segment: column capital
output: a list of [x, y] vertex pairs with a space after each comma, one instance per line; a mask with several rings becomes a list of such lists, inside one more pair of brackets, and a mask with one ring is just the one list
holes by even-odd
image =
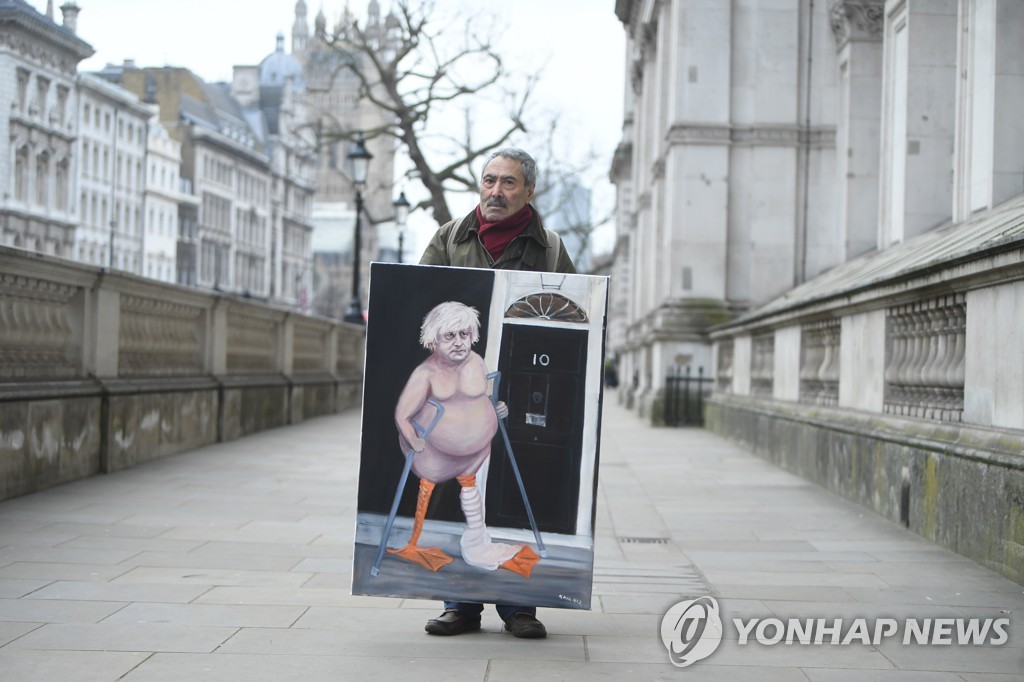
[[849, 41], [861, 41], [878, 42], [882, 40], [882, 35], [885, 5], [884, 0], [832, 0], [828, 8], [831, 27], [836, 40], [837, 49], [841, 49]]

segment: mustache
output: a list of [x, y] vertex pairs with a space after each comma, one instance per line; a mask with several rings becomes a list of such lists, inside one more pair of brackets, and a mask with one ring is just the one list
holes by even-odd
[[487, 200], [486, 205], [488, 207], [495, 206], [504, 208], [508, 208], [508, 202], [504, 198], [498, 197], [492, 197]]

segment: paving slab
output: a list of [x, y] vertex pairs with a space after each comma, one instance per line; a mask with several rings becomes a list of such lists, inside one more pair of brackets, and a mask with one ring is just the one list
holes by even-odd
[[201, 627], [165, 624], [48, 624], [34, 630], [0, 649], [0, 653], [13, 649], [24, 649], [54, 651], [93, 651], [148, 652], [212, 652], [239, 630], [233, 627]]
[[[612, 402], [604, 408], [592, 611], [541, 609], [550, 634], [544, 641], [522, 641], [504, 633], [493, 607], [484, 611], [482, 631], [453, 638], [429, 637], [422, 626], [442, 609], [436, 601], [350, 595], [359, 418], [355, 411], [268, 431], [0, 503], [0, 677], [30, 681], [303, 680], [430, 678], [456, 681], [624, 679], [761, 682], [1002, 682], [1024, 680], [1024, 588], [700, 429], [653, 428]], [[897, 638], [869, 644], [763, 644], [740, 634], [750, 622], [877, 619], [1006, 618], [1011, 636], [1002, 645], [903, 645]], [[685, 668], [673, 666], [661, 631], [663, 617], [677, 602], [704, 596], [717, 598], [724, 630], [717, 651]]]
[[122, 602], [90, 601], [80, 601], [64, 599], [52, 600], [30, 599], [19, 599], [15, 600], [0, 600], [0, 616], [7, 622], [56, 623], [96, 623], [124, 608], [128, 605]]
[[104, 682], [120, 680], [153, 654], [135, 652], [18, 650], [5, 648], [0, 650], [0, 668], [5, 679], [21, 681], [31, 680], [69, 682]]
[[167, 584], [131, 584], [96, 581], [56, 581], [44, 585], [23, 597], [28, 600], [41, 600], [58, 601], [67, 600], [120, 602], [124, 603], [139, 602], [147, 602], [190, 603], [209, 591], [209, 586], [198, 586]]
[[411, 680], [424, 679], [424, 673], [429, 671], [430, 679], [443, 680], [447, 682], [476, 682], [488, 678], [488, 661], [422, 659], [412, 658], [398, 653], [388, 658], [332, 655], [328, 653], [316, 656], [294, 655], [253, 656], [218, 652], [214, 654], [155, 654], [122, 678], [123, 682], [220, 682], [227, 681], [264, 682], [337, 682], [341, 680]]

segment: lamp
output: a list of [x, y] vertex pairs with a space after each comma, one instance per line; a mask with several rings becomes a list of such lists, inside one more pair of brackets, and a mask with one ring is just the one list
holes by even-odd
[[344, 317], [344, 321], [359, 324], [366, 324], [362, 312], [360, 289], [361, 237], [361, 215], [363, 207], [363, 200], [361, 191], [367, 180], [369, 162], [372, 158], [372, 154], [366, 149], [362, 134], [358, 134], [356, 139], [355, 146], [347, 155], [347, 159], [351, 162], [352, 174], [352, 181], [355, 187], [356, 214], [355, 218], [353, 240], [353, 265], [352, 298], [349, 308]]
[[393, 205], [395, 214], [394, 218], [398, 233], [398, 263], [403, 263], [403, 256], [404, 234], [405, 227], [410, 208], [410, 204], [402, 191], [397, 199], [393, 200]]

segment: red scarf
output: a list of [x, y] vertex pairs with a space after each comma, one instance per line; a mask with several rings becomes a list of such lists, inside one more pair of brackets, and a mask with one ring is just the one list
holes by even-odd
[[496, 222], [485, 222], [479, 204], [476, 210], [476, 216], [479, 223], [479, 236], [484, 247], [495, 262], [499, 259], [510, 242], [524, 231], [532, 219], [533, 215], [530, 205], [526, 204], [523, 208], [514, 214]]

